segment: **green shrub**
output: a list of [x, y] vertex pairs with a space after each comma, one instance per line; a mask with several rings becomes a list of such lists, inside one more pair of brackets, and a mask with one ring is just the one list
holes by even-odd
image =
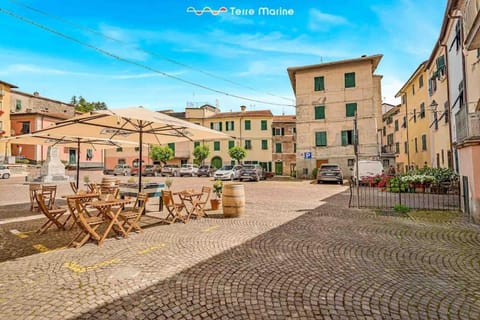
[[312, 178], [314, 179], [318, 178], [317, 177], [318, 168], [314, 168], [312, 171]]
[[397, 204], [393, 207], [394, 211], [401, 213], [406, 213], [410, 211], [410, 209], [406, 206], [401, 204]]

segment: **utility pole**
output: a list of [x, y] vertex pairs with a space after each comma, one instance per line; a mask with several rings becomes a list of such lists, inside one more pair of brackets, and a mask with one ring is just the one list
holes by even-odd
[[355, 183], [357, 198], [357, 208], [359, 208], [359, 171], [358, 144], [358, 135], [357, 116], [357, 112], [355, 112], [354, 123], [354, 150], [356, 166], [356, 171]]

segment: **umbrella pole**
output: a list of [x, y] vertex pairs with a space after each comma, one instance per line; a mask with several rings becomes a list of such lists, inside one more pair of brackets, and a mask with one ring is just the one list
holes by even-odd
[[140, 125], [139, 138], [140, 145], [139, 146], [139, 159], [138, 181], [139, 183], [138, 190], [139, 194], [142, 190], [142, 170], [143, 144], [143, 129], [142, 125]]
[[79, 188], [79, 175], [80, 167], [79, 169], [80, 161], [80, 139], [78, 139], [77, 144], [77, 154], [76, 175], [76, 185], [77, 191]]

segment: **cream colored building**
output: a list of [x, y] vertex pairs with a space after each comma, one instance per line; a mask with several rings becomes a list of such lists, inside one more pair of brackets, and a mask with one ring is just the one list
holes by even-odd
[[401, 113], [401, 105], [393, 106], [386, 111], [382, 116], [383, 127], [381, 129], [380, 135], [381, 157], [383, 165], [386, 169], [392, 166], [396, 168], [396, 172], [401, 172], [403, 165], [401, 162], [397, 162], [401, 151], [401, 146], [400, 144], [402, 140], [404, 128], [403, 121], [403, 116]]
[[428, 82], [428, 94], [429, 98], [427, 103], [431, 121], [429, 122], [430, 140], [430, 157], [429, 166], [440, 168], [453, 168], [452, 154], [451, 149], [451, 140], [450, 123], [451, 117], [449, 107], [447, 66], [446, 59], [445, 47], [441, 45], [437, 42], [426, 65], [426, 71]]
[[429, 136], [430, 132], [429, 128], [430, 120], [430, 115], [428, 103], [428, 97], [426, 65], [426, 61], [420, 64], [419, 66], [398, 92], [395, 97], [401, 97], [401, 112], [405, 117], [406, 122], [405, 135], [400, 143], [406, 152], [399, 157], [399, 163], [406, 163], [404, 170], [411, 168], [416, 168], [430, 165], [430, 150]]
[[297, 177], [310, 177], [312, 170], [324, 163], [338, 163], [342, 168], [344, 173], [347, 177], [353, 168], [355, 158], [354, 143], [354, 125], [355, 113], [358, 113], [359, 159], [379, 159], [379, 149], [376, 130], [381, 128], [382, 124], [381, 93], [381, 76], [374, 73], [383, 55], [373, 55], [352, 59], [312, 65], [288, 68], [291, 84], [296, 97], [297, 141], [297, 159], [296, 163]]
[[[11, 98], [11, 88], [18, 88], [15, 85], [0, 81], [0, 138], [5, 137], [11, 136], [10, 110]], [[11, 151], [6, 143], [0, 143], [0, 162], [6, 161], [6, 157], [11, 155]]]

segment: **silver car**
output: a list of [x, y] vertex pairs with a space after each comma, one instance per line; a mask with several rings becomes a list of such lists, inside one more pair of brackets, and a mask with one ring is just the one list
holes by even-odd
[[1, 166], [0, 164], [0, 178], [4, 179], [8, 179], [11, 175], [10, 169], [5, 166]]
[[129, 165], [123, 164], [118, 164], [114, 167], [113, 171], [113, 175], [115, 176], [120, 175], [127, 176], [131, 174], [131, 168]]
[[231, 180], [238, 179], [240, 176], [240, 171], [243, 167], [240, 165], [224, 165], [224, 166], [217, 170], [214, 174], [214, 179], [227, 180]]
[[179, 173], [180, 177], [182, 177], [186, 175], [191, 176], [196, 176], [198, 172], [198, 165], [194, 164], [183, 164], [180, 169]]

